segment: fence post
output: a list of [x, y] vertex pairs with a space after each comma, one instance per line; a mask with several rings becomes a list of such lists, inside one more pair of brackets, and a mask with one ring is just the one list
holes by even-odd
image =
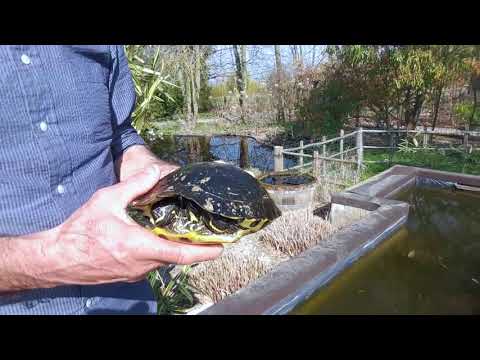
[[394, 137], [394, 132], [390, 129], [389, 133], [390, 135], [389, 137], [390, 141], [390, 145], [389, 143], [390, 148], [389, 155], [389, 166], [392, 163], [395, 149], [394, 146], [395, 146]]
[[425, 124], [424, 126], [423, 143], [423, 148], [425, 149], [427, 148], [428, 140], [427, 127]]
[[[325, 158], [326, 158], [326, 144], [323, 144], [322, 147], [322, 157], [325, 159], [322, 159], [322, 176], [325, 177], [326, 177], [326, 173], [327, 161]], [[326, 140], [326, 136], [322, 136], [322, 142], [325, 142]]]
[[469, 123], [467, 123], [465, 124], [464, 137], [464, 147], [465, 151], [468, 151], [468, 146], [469, 138], [468, 140], [469, 134]]
[[[343, 160], [344, 160], [344, 153], [343, 155], [344, 149], [344, 138], [343, 140], [344, 134], [344, 129], [341, 129], [340, 132], [340, 145], [339, 143], [340, 149], [340, 159]], [[341, 172], [341, 176], [342, 182], [345, 177], [345, 164], [343, 163], [340, 164]]]
[[319, 155], [318, 151], [315, 150], [313, 153], [313, 175], [318, 178], [320, 171], [319, 172], [320, 167], [319, 160]]
[[340, 131], [340, 149], [340, 159], [343, 160], [344, 160], [344, 153], [343, 155], [344, 147], [344, 138], [343, 140], [344, 135], [344, 131], [342, 128]]
[[[304, 153], [304, 149], [303, 151], [304, 144], [302, 139], [300, 142], [300, 154], [303, 155]], [[304, 162], [304, 160], [303, 156], [300, 156], [299, 159], [299, 165], [302, 166], [303, 166]]]
[[359, 127], [357, 131], [356, 137], [357, 157], [357, 171], [360, 173], [363, 162], [363, 132], [362, 127]]
[[284, 159], [283, 158], [283, 146], [274, 146], [274, 172], [278, 172], [283, 170]]

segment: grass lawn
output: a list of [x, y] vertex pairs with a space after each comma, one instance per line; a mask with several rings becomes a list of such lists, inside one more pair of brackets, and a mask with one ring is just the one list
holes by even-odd
[[271, 124], [266, 122], [262, 123], [253, 122], [237, 123], [233, 123], [223, 120], [222, 120], [210, 113], [201, 113], [194, 127], [190, 129], [186, 128], [184, 123], [177, 119], [166, 119], [160, 120], [151, 124], [151, 127], [155, 134], [162, 135], [206, 135], [206, 136], [227, 134], [230, 135], [246, 135], [258, 137], [262, 138], [262, 134], [269, 133], [281, 133], [286, 130], [281, 125]]
[[[455, 172], [476, 175], [480, 175], [480, 152], [478, 151], [468, 154], [458, 151], [440, 151], [418, 150], [419, 151], [409, 153], [395, 152], [390, 163], [366, 164], [366, 168], [361, 179], [366, 179], [374, 175], [383, 171], [396, 164], [428, 168], [436, 170]], [[388, 152], [382, 151], [374, 151], [366, 151], [363, 159], [367, 161], [388, 160], [390, 156]]]

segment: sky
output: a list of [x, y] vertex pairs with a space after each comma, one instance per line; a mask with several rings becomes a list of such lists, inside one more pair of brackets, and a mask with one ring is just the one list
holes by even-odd
[[[247, 68], [250, 76], [255, 80], [263, 82], [275, 67], [274, 50], [274, 45], [249, 45], [247, 48]], [[210, 79], [210, 83], [214, 84], [223, 81], [230, 74], [234, 71], [234, 61], [232, 45], [215, 45], [216, 53], [209, 59], [209, 63], [213, 78]], [[324, 61], [323, 51], [327, 47], [324, 45], [302, 45], [304, 60], [306, 65], [318, 64]], [[282, 63], [287, 66], [292, 63], [292, 55], [290, 45], [280, 45]]]

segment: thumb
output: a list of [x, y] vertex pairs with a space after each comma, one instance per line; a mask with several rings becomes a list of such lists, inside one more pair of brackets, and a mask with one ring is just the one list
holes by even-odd
[[154, 187], [157, 182], [159, 181], [161, 172], [159, 166], [154, 164], [148, 168], [140, 172], [135, 175], [130, 177], [125, 181], [119, 183], [115, 185], [113, 191], [114, 195], [125, 207], [136, 198], [144, 194]]

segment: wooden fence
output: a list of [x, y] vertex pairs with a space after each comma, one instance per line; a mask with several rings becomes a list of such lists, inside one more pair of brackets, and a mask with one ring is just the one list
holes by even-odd
[[[410, 147], [410, 149], [428, 149], [459, 150], [451, 147], [435, 147], [429, 142], [429, 138], [434, 135], [445, 136], [453, 136], [462, 138], [463, 147], [465, 151], [471, 151], [480, 150], [480, 148], [475, 149], [469, 142], [469, 137], [480, 137], [480, 131], [476, 131], [453, 129], [436, 129], [433, 131], [426, 128], [414, 130], [399, 129], [383, 130], [377, 130], [359, 128], [352, 132], [345, 134], [344, 130], [340, 130], [339, 136], [328, 140], [325, 135], [320, 142], [305, 144], [301, 140], [298, 147], [286, 148], [279, 146], [274, 146], [274, 171], [278, 172], [311, 168], [317, 177], [326, 177], [327, 173], [326, 169], [329, 162], [333, 162], [343, 165], [356, 166], [357, 176], [365, 163], [379, 163], [386, 162], [389, 160], [369, 161], [364, 160], [364, 151], [367, 149], [384, 149], [394, 151], [398, 149], [399, 145], [395, 143], [395, 134], [410, 134], [423, 135], [421, 140], [416, 147]], [[389, 146], [375, 146], [365, 145], [365, 134], [387, 134], [389, 137]], [[298, 164], [288, 168], [284, 168], [284, 155], [298, 157]], [[328, 154], [326, 150], [327, 144], [338, 143], [338, 151], [332, 154]], [[346, 140], [354, 140], [355, 146], [347, 149], [343, 148]], [[313, 151], [312, 154], [305, 153], [306, 150]]]

